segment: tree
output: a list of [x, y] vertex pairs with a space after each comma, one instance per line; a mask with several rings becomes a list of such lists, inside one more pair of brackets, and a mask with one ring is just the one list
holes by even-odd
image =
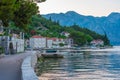
[[110, 40], [108, 38], [106, 32], [103, 39], [104, 41], [105, 46], [106, 45], [110, 45]]
[[18, 8], [19, 9], [14, 12], [14, 17], [13, 21], [14, 21], [16, 26], [18, 26], [18, 27], [23, 29], [26, 30], [27, 30], [28, 25], [30, 22], [31, 17], [36, 14], [38, 13], [38, 7], [36, 3], [29, 1], [18, 1], [20, 2], [16, 2], [21, 6]]
[[63, 43], [59, 43], [59, 46], [62, 47], [65, 45]]
[[75, 44], [82, 45], [84, 45], [86, 42], [87, 41], [84, 33], [76, 31], [74, 31], [70, 33], [70, 37], [73, 38]]
[[85, 36], [88, 43], [89, 42], [90, 43], [93, 39], [89, 34]]
[[0, 0], [0, 20], [2, 20], [3, 24], [3, 26], [7, 27], [8, 26], [10, 21], [13, 19], [14, 15], [14, 10], [15, 12], [18, 7], [18, 4], [16, 4], [16, 0], [9, 0], [11, 1], [5, 0]]
[[47, 0], [9, 0], [11, 1], [5, 0], [0, 0], [0, 20], [2, 20], [3, 24], [5, 27], [9, 26], [9, 22], [13, 20], [15, 21], [15, 25], [19, 26], [20, 27], [25, 28], [26, 25], [30, 22], [30, 18], [31, 16], [36, 14], [38, 11], [37, 3], [35, 2], [39, 2], [40, 3], [45, 1]]

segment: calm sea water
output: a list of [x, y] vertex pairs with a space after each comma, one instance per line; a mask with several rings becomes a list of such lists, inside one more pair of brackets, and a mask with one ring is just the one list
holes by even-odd
[[92, 52], [92, 51], [90, 52], [86, 51], [88, 52], [71, 53], [64, 53], [64, 56], [66, 56], [62, 59], [46, 59], [42, 61], [44, 62], [38, 62], [38, 70], [37, 68], [38, 74], [40, 80], [120, 80], [120, 52], [118, 51], [106, 51], [108, 52], [103, 51], [97, 52], [97, 51]]

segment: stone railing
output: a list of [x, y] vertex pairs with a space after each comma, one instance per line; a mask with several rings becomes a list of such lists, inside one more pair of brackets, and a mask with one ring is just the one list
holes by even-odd
[[37, 63], [37, 57], [36, 52], [33, 52], [33, 54], [25, 58], [23, 62], [21, 67], [22, 73], [22, 80], [39, 80], [37, 76], [34, 71], [35, 64]]

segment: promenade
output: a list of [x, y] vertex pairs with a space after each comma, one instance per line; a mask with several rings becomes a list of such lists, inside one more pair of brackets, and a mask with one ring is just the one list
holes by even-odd
[[32, 51], [26, 51], [26, 52], [19, 54], [12, 55], [8, 55], [2, 58], [0, 58], [0, 80], [21, 80], [21, 66], [23, 59], [30, 55], [31, 55]]

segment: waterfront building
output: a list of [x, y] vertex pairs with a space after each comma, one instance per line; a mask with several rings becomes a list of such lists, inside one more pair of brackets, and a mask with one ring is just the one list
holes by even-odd
[[73, 39], [71, 38], [67, 38], [66, 40], [65, 38], [65, 43], [67, 48], [69, 48], [73, 46]]
[[103, 46], [104, 45], [104, 41], [100, 39], [95, 40], [91, 41], [91, 45], [94, 46]]
[[64, 47], [65, 41], [64, 43], [64, 39], [60, 38], [47, 38], [47, 47], [50, 48], [60, 48]]
[[[11, 53], [22, 52], [24, 51], [24, 39], [16, 37], [19, 35], [15, 34], [12, 34], [12, 36], [0, 36], [0, 46], [2, 46], [4, 48], [5, 52], [5, 54], [11, 54], [10, 50], [13, 52]], [[15, 35], [17, 36], [14, 36]]]
[[47, 38], [47, 48], [53, 48], [53, 42], [52, 38]]
[[46, 37], [38, 36], [32, 36], [30, 39], [30, 47], [33, 49], [46, 48]]
[[65, 39], [59, 38], [53, 37], [55, 38], [51, 38], [40, 36], [32, 36], [29, 41], [29, 44], [26, 45], [31, 45], [29, 46], [33, 49], [47, 48], [68, 48], [72, 47], [73, 43], [73, 39], [69, 38]]
[[64, 40], [65, 39], [59, 38], [52, 38], [53, 42], [53, 47], [56, 48], [63, 48], [65, 43]]

